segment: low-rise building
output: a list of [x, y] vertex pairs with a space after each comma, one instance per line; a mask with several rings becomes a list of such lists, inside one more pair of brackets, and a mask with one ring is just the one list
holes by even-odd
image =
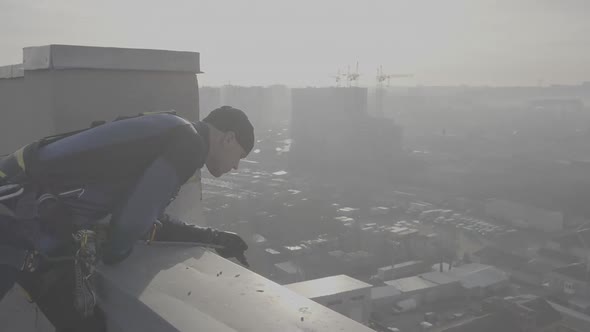
[[338, 275], [317, 279], [311, 280], [285, 285], [285, 287], [297, 293], [344, 315], [363, 324], [368, 324], [371, 308], [371, 285], [345, 275]]
[[520, 268], [512, 271], [511, 275], [511, 279], [519, 283], [535, 286], [541, 287], [547, 280], [547, 275], [554, 269], [553, 265], [545, 261], [536, 259], [532, 259]]
[[461, 285], [462, 280], [455, 275], [451, 274], [447, 272], [442, 272], [434, 271], [426, 273], [420, 275], [420, 277], [426, 280], [438, 285], [437, 294], [437, 299], [449, 299], [462, 296]]
[[548, 274], [549, 284], [551, 291], [569, 305], [570, 308], [586, 313], [590, 313], [590, 270], [585, 264], [577, 263], [568, 266], [555, 269]]
[[574, 255], [554, 248], [544, 247], [537, 250], [537, 259], [544, 262], [550, 264], [556, 268], [566, 266], [580, 261], [580, 259]]
[[499, 298], [501, 297], [494, 297], [486, 299], [482, 307], [484, 313], [476, 317], [468, 317], [461, 321], [455, 322], [450, 325], [434, 330], [438, 332], [471, 332], [475, 331], [482, 332], [521, 332], [525, 331], [538, 332], [548, 332], [569, 331], [567, 330], [562, 330], [562, 315], [545, 300], [540, 297], [529, 295], [521, 295], [523, 296]]
[[562, 320], [561, 314], [547, 302], [544, 298], [532, 295], [519, 295], [521, 296], [498, 298], [500, 297], [492, 297], [484, 301], [484, 310], [497, 313], [502, 321], [513, 321], [512, 331], [525, 331], [554, 332], [559, 331], [560, 324]]
[[473, 261], [478, 263], [496, 266], [510, 272], [511, 271], [519, 269], [526, 264], [529, 260], [529, 258], [521, 256], [505, 250], [492, 246], [487, 246], [473, 253], [472, 257]]
[[580, 259], [585, 260], [589, 257], [590, 253], [590, 228], [586, 228], [563, 234], [555, 237], [549, 241], [548, 246], [551, 249], [570, 255], [572, 255]]
[[506, 273], [491, 266], [479, 264], [469, 264], [457, 267], [442, 272], [436, 271], [425, 273], [415, 276], [385, 282], [385, 284], [396, 288], [401, 294], [399, 300], [414, 299], [418, 305], [426, 304], [457, 297], [483, 297], [494, 294], [508, 286], [508, 277]]
[[418, 306], [436, 302], [444, 299], [455, 290], [459, 289], [459, 285], [457, 279], [453, 282], [447, 282], [439, 284], [424, 278], [421, 276], [415, 276], [385, 282], [387, 285], [395, 287], [401, 294], [399, 300], [404, 300], [413, 299]]
[[455, 267], [446, 273], [456, 276], [459, 279], [461, 286], [464, 291], [466, 296], [473, 297], [483, 297], [492, 295], [504, 289], [509, 286], [509, 277], [507, 273], [492, 266], [473, 263]]
[[536, 207], [515, 202], [497, 199], [486, 201], [485, 208], [485, 213], [490, 216], [496, 218], [509, 222], [517, 227], [535, 229], [547, 232], [554, 232], [563, 230], [564, 226], [564, 218], [562, 213], [557, 211], [551, 211]]
[[590, 331], [590, 316], [554, 302], [549, 301], [552, 307], [558, 311], [562, 317], [561, 327], [562, 325], [562, 331], [573, 332], [583, 332]]
[[275, 278], [274, 279], [281, 284], [297, 282], [303, 280], [304, 280], [304, 273], [299, 265], [292, 261], [287, 261], [283, 262], [274, 264], [275, 269], [274, 274]]
[[385, 286], [373, 287], [371, 290], [371, 295], [372, 307], [375, 308], [390, 307], [400, 300], [402, 293], [394, 286], [389, 285]]
[[428, 271], [428, 266], [425, 262], [421, 261], [408, 261], [405, 262], [379, 268], [377, 272], [377, 277], [381, 280], [392, 280], [415, 275]]

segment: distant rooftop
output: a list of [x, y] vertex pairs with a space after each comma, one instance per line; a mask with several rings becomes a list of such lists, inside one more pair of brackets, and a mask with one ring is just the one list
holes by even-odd
[[312, 299], [362, 289], [371, 288], [372, 285], [350, 277], [346, 275], [337, 275], [328, 277], [285, 285], [285, 287], [305, 297]]
[[527, 263], [528, 259], [500, 249], [492, 246], [487, 246], [474, 253], [473, 255], [488, 261], [492, 264], [498, 266], [503, 266], [508, 267], [513, 269], [517, 269]]
[[552, 324], [562, 319], [561, 314], [547, 302], [547, 301], [540, 297], [534, 297], [520, 302], [521, 305], [525, 307], [535, 311], [537, 319], [536, 318], [537, 327], [544, 327]]
[[467, 264], [459, 267], [454, 267], [449, 271], [440, 272], [436, 271], [426, 273], [416, 276], [398, 279], [384, 282], [388, 285], [394, 286], [402, 292], [409, 292], [436, 286], [455, 282], [459, 282], [463, 288], [470, 289], [480, 287], [484, 288], [493, 285], [495, 285], [508, 280], [508, 276], [502, 271], [492, 266], [480, 264]]
[[24, 77], [24, 69], [22, 64], [16, 64], [14, 65], [0, 66], [0, 79], [8, 79], [19, 78]]
[[554, 266], [554, 265], [545, 262], [541, 260], [536, 259], [532, 259], [520, 268], [519, 271], [535, 274], [543, 275], [553, 270]]
[[560, 246], [565, 247], [581, 248], [590, 247], [590, 228], [586, 228], [558, 236], [552, 240], [560, 244]]
[[414, 260], [412, 261], [408, 261], [400, 263], [398, 263], [392, 266], [393, 265], [385, 266], [378, 269], [380, 270], [386, 271], [388, 270], [400, 268], [408, 266], [418, 265], [419, 264], [423, 264], [423, 261], [418, 260]]
[[[476, 317], [469, 317], [462, 321], [455, 322], [443, 329], [436, 329], [433, 331], [452, 332], [494, 332], [498, 331], [507, 332], [518, 332], [523, 331], [522, 326], [524, 320], [519, 318], [523, 311], [529, 313], [535, 317], [535, 327], [532, 331], [540, 331], [544, 328], [551, 327], [562, 319], [561, 315], [546, 301], [542, 298], [534, 296], [525, 295], [524, 296], [501, 298], [496, 297], [487, 299], [486, 302], [498, 304], [497, 308], [492, 308], [484, 315]], [[508, 303], [513, 303], [519, 306], [522, 310], [510, 310], [515, 308], [502, 306]]]
[[275, 264], [274, 264], [277, 268], [289, 274], [294, 274], [298, 273], [299, 269], [295, 263], [291, 261], [285, 261], [287, 262], [283, 262]]
[[590, 326], [590, 316], [587, 315], [575, 310], [550, 301], [548, 303], [561, 314], [564, 318], [563, 325], [576, 331], [582, 331], [587, 330], [588, 326]]
[[559, 251], [544, 247], [540, 248], [537, 252], [541, 257], [558, 261], [570, 264], [578, 262], [579, 260], [578, 258], [572, 255]]
[[474, 263], [463, 265], [452, 269], [447, 273], [457, 276], [460, 281], [462, 286], [466, 288], [485, 287], [499, 283], [508, 280], [508, 277], [506, 273], [492, 266]]
[[511, 296], [503, 298], [504, 301], [514, 303], [529, 310], [535, 317], [536, 327], [543, 328], [551, 325], [561, 320], [562, 318], [561, 314], [548, 302], [543, 298], [535, 295], [525, 294], [526, 295]]
[[580, 281], [585, 282], [590, 280], [590, 272], [585, 265], [580, 263], [575, 263], [577, 264], [572, 264], [567, 266], [554, 269], [553, 272], [564, 275], [570, 278]]
[[438, 284], [447, 284], [455, 282], [458, 282], [458, 278], [455, 276], [448, 273], [442, 272], [430, 272], [422, 274], [421, 273], [420, 277], [431, 282]]
[[275, 255], [279, 255], [280, 253], [280, 252], [271, 248], [266, 248], [265, 251], [271, 254]]
[[419, 276], [414, 276], [412, 277], [403, 278], [395, 280], [387, 281], [386, 280], [385, 284], [393, 286], [403, 293], [410, 292], [437, 286], [437, 284], [430, 281], [424, 279]]
[[95, 47], [68, 45], [47, 45], [35, 47], [27, 47], [23, 49], [23, 60], [24, 70], [55, 69], [99, 69], [122, 70], [139, 70], [185, 72], [200, 73], [200, 57], [198, 52], [192, 52], [161, 50], [102, 47]]
[[23, 49], [23, 63], [0, 66], [0, 79], [7, 79], [24, 78], [26, 71], [39, 70], [92, 69], [138, 71], [154, 71], [200, 73], [200, 54], [196, 52], [144, 49], [104, 47], [79, 46], [74, 45], [46, 45], [42, 46], [28, 47]]

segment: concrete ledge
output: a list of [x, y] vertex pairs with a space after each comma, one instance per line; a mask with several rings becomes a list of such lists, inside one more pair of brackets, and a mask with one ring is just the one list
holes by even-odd
[[23, 64], [16, 64], [14, 65], [0, 66], [0, 79], [8, 79], [19, 78], [24, 77], [24, 73]]
[[96, 276], [100, 302], [109, 319], [109, 331], [173, 332], [206, 331], [232, 332], [239, 331], [283, 331], [287, 332], [316, 331], [369, 332], [371, 329], [297, 294], [209, 251], [199, 248], [176, 245], [155, 245], [149, 246], [138, 244], [130, 257], [117, 267], [102, 266]]
[[24, 70], [71, 69], [93, 69], [116, 70], [134, 70], [180, 72], [200, 73], [200, 54], [196, 52], [187, 52], [159, 50], [77, 46], [69, 45], [48, 45], [36, 47], [27, 47], [23, 49], [23, 56]]
[[36, 304], [30, 303], [26, 300], [24, 291], [17, 285], [15, 285], [0, 302], [0, 321], [2, 325], [0, 330], [5, 331], [32, 332], [55, 332], [55, 328], [53, 326], [47, 319], [41, 311], [37, 308]]

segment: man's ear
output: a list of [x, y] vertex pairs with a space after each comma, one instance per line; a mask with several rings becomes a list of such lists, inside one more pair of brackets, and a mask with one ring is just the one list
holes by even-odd
[[231, 143], [235, 138], [235, 133], [233, 131], [229, 131], [225, 133], [224, 138], [224, 139], [226, 143]]

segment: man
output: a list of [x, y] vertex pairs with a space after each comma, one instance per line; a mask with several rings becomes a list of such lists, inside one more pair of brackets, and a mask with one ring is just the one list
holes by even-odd
[[[123, 261], [131, 252], [135, 242], [154, 229], [159, 220], [162, 226], [152, 235], [155, 240], [176, 241], [188, 241], [216, 245], [218, 253], [224, 257], [242, 258], [247, 245], [237, 234], [177, 222], [163, 215], [164, 209], [174, 198], [180, 187], [190, 179], [196, 171], [205, 165], [213, 176], [218, 177], [238, 167], [239, 162], [252, 150], [254, 142], [253, 127], [246, 115], [240, 110], [227, 106], [213, 110], [202, 122], [192, 123], [171, 113], [162, 113], [126, 118], [95, 126], [89, 129], [47, 138], [32, 144], [0, 160], [0, 185], [19, 184], [25, 190], [3, 196], [9, 198], [0, 202], [0, 207], [4, 206], [4, 213], [0, 212], [0, 300], [16, 281], [27, 291], [53, 324], [61, 331], [99, 331], [100, 314], [89, 317], [75, 315], [70, 286], [74, 284], [73, 273], [51, 275], [57, 263], [49, 265], [38, 257], [53, 257], [71, 253], [73, 245], [72, 236], [77, 231], [94, 227], [98, 221], [110, 216], [110, 224], [107, 238], [100, 250], [102, 261], [108, 265]], [[65, 271], [73, 272], [71, 261]], [[51, 280], [42, 283], [38, 280]], [[37, 252], [42, 255], [30, 255]]]

